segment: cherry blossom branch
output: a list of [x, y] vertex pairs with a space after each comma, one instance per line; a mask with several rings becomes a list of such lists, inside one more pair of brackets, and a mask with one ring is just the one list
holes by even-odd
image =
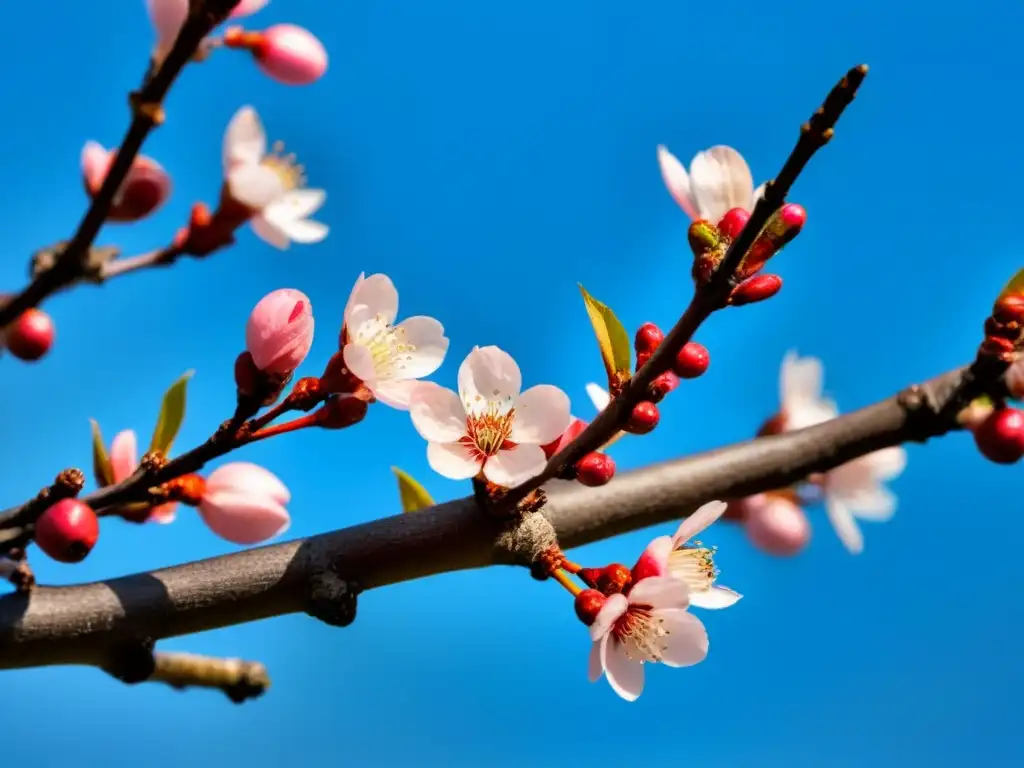
[[129, 100], [132, 111], [132, 121], [122, 141], [101, 188], [93, 198], [72, 239], [66, 244], [50, 269], [38, 273], [26, 287], [0, 307], [0, 327], [8, 325], [26, 310], [38, 306], [45, 298], [83, 277], [90, 248], [108, 216], [115, 198], [146, 138], [164, 119], [162, 102], [178, 76], [200, 47], [203, 40], [217, 25], [226, 19], [239, 0], [192, 0], [188, 17], [181, 29], [170, 52], [158, 67], [150, 67], [139, 90], [132, 93]]
[[[412, 513], [391, 517], [312, 537], [92, 584], [56, 588], [38, 586], [29, 594], [14, 593], [0, 599], [0, 669], [74, 663], [108, 668], [123, 650], [159, 640], [302, 611], [333, 625], [345, 626], [355, 618], [355, 596], [359, 591], [451, 571], [501, 564], [529, 565], [538, 543], [508, 534], [501, 522], [480, 513], [476, 499], [471, 496]], [[786, 486], [817, 472], [825, 472], [862, 455], [905, 442], [921, 442], [959, 428], [955, 417], [948, 417], [947, 404], [960, 394], [969, 369], [960, 368], [862, 409], [806, 429], [760, 438], [624, 474], [602, 488], [584, 488], [571, 483], [548, 489], [548, 502], [542, 512], [563, 547], [569, 548], [687, 516], [707, 500], [737, 498]]]
[[865, 64], [850, 70], [831, 91], [821, 106], [801, 128], [800, 137], [776, 178], [766, 183], [763, 197], [757, 202], [746, 225], [729, 247], [710, 281], [698, 287], [684, 313], [649, 359], [600, 413], [573, 441], [551, 457], [542, 473], [510, 491], [501, 501], [502, 508], [509, 509], [592, 451], [597, 450], [621, 430], [635, 406], [649, 397], [649, 388], [656, 377], [669, 370], [678, 354], [712, 313], [724, 307], [735, 282], [736, 273], [747, 253], [774, 213], [781, 207], [792, 185], [814, 154], [832, 139], [835, 124], [845, 109], [852, 101], [868, 70]]
[[156, 249], [146, 253], [134, 256], [116, 258], [104, 263], [95, 282], [102, 283], [114, 278], [151, 267], [168, 266], [174, 263], [183, 252], [182, 248], [172, 247]]
[[158, 682], [180, 690], [187, 688], [207, 688], [220, 690], [235, 704], [261, 696], [270, 687], [270, 679], [264, 664], [238, 659], [224, 659], [186, 653], [150, 652], [140, 647], [136, 653], [130, 653], [120, 648], [115, 659], [106, 671], [117, 679], [130, 684], [145, 682]]

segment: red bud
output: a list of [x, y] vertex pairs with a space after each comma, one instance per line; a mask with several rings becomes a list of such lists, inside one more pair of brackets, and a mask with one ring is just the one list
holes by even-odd
[[732, 291], [729, 302], [734, 306], [740, 306], [763, 301], [772, 297], [780, 291], [782, 286], [782, 278], [773, 274], [758, 274], [745, 280]]

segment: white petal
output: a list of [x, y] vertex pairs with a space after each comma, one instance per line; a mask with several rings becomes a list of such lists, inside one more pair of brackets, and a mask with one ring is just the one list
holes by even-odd
[[444, 443], [454, 443], [466, 434], [467, 429], [466, 416], [461, 400], [455, 392], [431, 382], [418, 382], [410, 400], [409, 411], [414, 427], [420, 435], [429, 442]]
[[479, 472], [480, 463], [468, 448], [458, 443], [429, 443], [427, 451], [428, 463], [434, 471], [443, 476], [455, 480], [463, 480], [472, 478]]
[[599, 412], [605, 409], [611, 401], [611, 397], [609, 392], [599, 385], [595, 383], [588, 383], [585, 388], [587, 393], [591, 400], [596, 410]]
[[353, 301], [358, 295], [358, 289], [365, 279], [365, 273], [361, 272], [358, 277], [348, 298], [343, 316], [343, 323], [348, 324], [348, 320], [355, 302]]
[[839, 500], [830, 495], [826, 500], [826, 509], [827, 515], [839, 539], [851, 554], [860, 554], [863, 550], [863, 537], [854, 517], [847, 507]]
[[109, 164], [110, 152], [97, 142], [92, 140], [87, 140], [83, 147], [80, 157], [81, 167], [82, 172], [87, 180], [98, 180], [101, 171], [105, 173], [106, 169]]
[[496, 346], [474, 347], [460, 366], [458, 377], [459, 393], [469, 414], [486, 407], [488, 402], [511, 405], [521, 391], [522, 379], [519, 367], [510, 355]]
[[147, 11], [156, 33], [155, 55], [157, 59], [162, 60], [172, 48], [177, 36], [187, 17], [189, 9], [189, 0], [147, 0]]
[[664, 183], [670, 194], [677, 203], [691, 219], [698, 219], [697, 208], [691, 193], [689, 177], [684, 167], [676, 157], [663, 145], [659, 145], [657, 151], [659, 166]]
[[245, 106], [237, 111], [230, 122], [224, 136], [222, 159], [225, 179], [236, 165], [257, 165], [265, 155], [267, 142], [265, 132], [258, 115], [251, 106]]
[[515, 415], [509, 439], [517, 443], [526, 444], [545, 445], [557, 439], [568, 429], [572, 419], [569, 398], [562, 390], [552, 385], [537, 385], [523, 392], [515, 401]]
[[358, 282], [352, 292], [346, 312], [345, 320], [352, 333], [356, 333], [362, 323], [373, 320], [379, 315], [384, 324], [393, 324], [397, 316], [399, 299], [397, 290], [388, 276], [384, 274], [375, 274]]
[[756, 188], [753, 194], [751, 204], [751, 212], [756, 205], [764, 196], [766, 188], [766, 183], [762, 183], [761, 185]]
[[700, 217], [716, 224], [728, 210], [738, 207], [750, 211], [753, 192], [753, 182], [750, 170], [746, 162], [736, 150], [730, 147], [719, 145], [697, 154], [690, 165], [690, 189]]
[[690, 597], [691, 606], [703, 609], [720, 609], [732, 606], [742, 598], [740, 594], [726, 587], [718, 585], [712, 585], [708, 590], [691, 592]]
[[345, 365], [356, 377], [365, 382], [373, 382], [376, 378], [376, 374], [372, 352], [364, 346], [354, 343], [349, 343], [343, 348], [342, 353]]
[[510, 450], [500, 450], [495, 456], [489, 457], [484, 465], [484, 475], [491, 482], [504, 487], [514, 487], [541, 473], [546, 465], [547, 460], [543, 450], [539, 445], [521, 444]]
[[240, 18], [251, 15], [257, 12], [267, 5], [270, 0], [240, 0], [229, 15], [230, 19]]
[[[323, 223], [308, 219], [288, 220], [268, 219], [276, 222], [278, 227], [293, 242], [300, 244], [314, 244], [320, 242], [326, 238], [329, 232], [329, 227]], [[267, 208], [269, 212], [276, 208], [276, 203]]]
[[419, 379], [434, 373], [441, 365], [449, 347], [449, 339], [445, 337], [443, 325], [435, 319], [427, 316], [415, 316], [406, 319], [396, 326], [400, 342], [414, 348], [403, 354], [404, 360], [400, 371], [402, 378]]
[[411, 380], [387, 381], [377, 381], [367, 385], [379, 402], [399, 410], [408, 410], [411, 397], [415, 389], [421, 382]]
[[307, 218], [317, 211], [322, 205], [326, 198], [326, 191], [319, 189], [300, 188], [285, 192], [274, 204], [275, 212], [274, 216], [275, 220], [282, 220], [287, 219], [294, 220]]
[[809, 401], [816, 401], [821, 398], [823, 381], [823, 368], [822, 363], [819, 359], [811, 357], [800, 358], [795, 351], [789, 350], [784, 357], [780, 372], [780, 401], [784, 410], [788, 410], [792, 404], [799, 404]]
[[657, 576], [642, 579], [635, 584], [628, 595], [628, 600], [631, 605], [645, 605], [655, 610], [670, 609], [686, 609], [690, 603], [689, 590], [685, 582], [670, 576]]
[[604, 672], [601, 663], [601, 641], [596, 641], [591, 643], [591, 649], [588, 661], [588, 679], [591, 683], [595, 682], [601, 678]]
[[607, 680], [614, 691], [622, 698], [627, 701], [635, 701], [642, 692], [644, 683], [644, 672], [643, 665], [639, 658], [635, 660], [628, 657], [624, 646], [613, 639], [611, 635], [606, 635], [601, 642], [601, 660]]
[[875, 477], [880, 480], [887, 481], [899, 476], [906, 469], [907, 459], [906, 451], [901, 447], [895, 446], [874, 452], [862, 458], [871, 465]]
[[661, 660], [666, 666], [675, 668], [691, 666], [701, 662], [706, 658], [709, 647], [709, 640], [706, 629], [698, 618], [683, 610], [663, 610], [657, 615], [664, 620], [664, 628], [669, 632], [665, 637], [666, 648], [663, 653]]
[[284, 193], [283, 181], [277, 173], [265, 165], [252, 165], [246, 164], [236, 166], [226, 175], [228, 190], [232, 198], [247, 207], [255, 211], [261, 211], [272, 203]]
[[250, 219], [250, 220], [250, 225], [253, 231], [260, 239], [281, 250], [288, 250], [290, 242], [286, 234], [259, 214]]
[[628, 607], [628, 599], [623, 595], [616, 593], [608, 597], [596, 616], [594, 623], [589, 628], [591, 640], [597, 641], [609, 633], [615, 623], [626, 611]]
[[673, 538], [676, 543], [684, 543], [694, 538], [719, 519], [726, 510], [728, 505], [721, 501], [712, 501], [703, 505], [683, 521]]

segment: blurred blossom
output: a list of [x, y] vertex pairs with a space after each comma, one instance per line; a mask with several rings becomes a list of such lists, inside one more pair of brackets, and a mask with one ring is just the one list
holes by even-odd
[[267, 373], [286, 374], [293, 372], [303, 361], [309, 352], [313, 342], [314, 324], [310, 301], [306, 295], [296, 289], [279, 289], [266, 295], [253, 309], [246, 326], [246, 347], [257, 369]]
[[[133, 222], [148, 216], [160, 207], [170, 196], [172, 184], [170, 176], [159, 163], [148, 157], [139, 155], [135, 158], [123, 182], [115, 193], [108, 218], [117, 222]], [[86, 191], [92, 199], [100, 192], [116, 154], [115, 150], [108, 150], [98, 143], [90, 140], [85, 143], [81, 155], [81, 167]]]
[[664, 182], [672, 197], [692, 220], [702, 219], [716, 224], [727, 211], [736, 208], [751, 211], [759, 198], [763, 196], [764, 185], [754, 190], [752, 175], [748, 165], [740, 153], [731, 147], [719, 145], [697, 154], [691, 162], [689, 174], [678, 159], [664, 146], [659, 146], [657, 152], [659, 165]]
[[245, 545], [255, 544], [282, 534], [290, 525], [290, 518], [285, 505], [290, 501], [290, 492], [277, 477], [260, 466], [245, 462], [235, 462], [218, 467], [206, 480], [205, 489], [199, 507], [199, 512], [206, 525], [218, 536], [234, 543]]

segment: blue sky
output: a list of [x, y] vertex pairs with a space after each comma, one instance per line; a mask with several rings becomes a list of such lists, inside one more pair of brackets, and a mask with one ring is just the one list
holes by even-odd
[[[314, 375], [331, 352], [350, 285], [360, 271], [389, 273], [401, 291], [403, 314], [434, 314], [448, 327], [452, 353], [437, 378], [447, 384], [473, 344], [498, 344], [519, 359], [526, 383], [558, 383], [589, 416], [582, 386], [601, 372], [575, 285], [580, 280], [629, 324], [672, 322], [689, 292], [685, 218], [662, 189], [654, 148], [664, 142], [683, 159], [715, 143], [733, 144], [747, 157], [758, 181], [778, 171], [803, 121], [847, 67], [867, 61], [872, 73], [830, 145], [797, 183], [792, 199], [808, 207], [809, 226], [777, 262], [786, 286], [773, 302], [716, 317], [698, 336], [712, 352], [711, 371], [667, 400], [658, 431], [616, 447], [621, 469], [746, 439], [775, 405], [778, 363], [789, 348], [824, 358], [829, 391], [849, 410], [969, 359], [993, 296], [1020, 262], [1017, 84], [1020, 8], [965, 13], [955, 5], [736, 2], [718, 9], [659, 0], [630, 4], [574, 0], [514, 3], [273, 1], [253, 24], [293, 21], [315, 30], [333, 57], [327, 77], [307, 89], [269, 83], [244, 57], [224, 53], [188, 70], [168, 100], [168, 120], [145, 148], [175, 174], [175, 197], [159, 214], [137, 228], [107, 227], [99, 239], [136, 253], [166, 242], [195, 199], [217, 199], [221, 132], [236, 108], [251, 103], [330, 195], [320, 217], [333, 228], [325, 243], [278, 254], [246, 232], [228, 253], [56, 297], [46, 306], [58, 325], [57, 347], [35, 367], [4, 359], [0, 416], [12, 448], [0, 468], [3, 507], [33, 494], [61, 468], [89, 462], [88, 417], [97, 417], [109, 437], [128, 426], [149, 434], [162, 390], [186, 368], [196, 369], [181, 448], [202, 441], [232, 406], [231, 368], [251, 306], [272, 288], [295, 287], [310, 295], [319, 327], [308, 371]], [[706, 617], [713, 645], [707, 662], [688, 671], [654, 669], [643, 698], [631, 705], [586, 680], [587, 637], [564, 593], [512, 569], [448, 575], [366, 594], [355, 626], [339, 631], [296, 616], [169, 641], [164, 648], [259, 659], [269, 665], [274, 687], [262, 700], [236, 708], [214, 693], [125, 687], [88, 668], [4, 672], [7, 733], [6, 761], [44, 765], [278, 764], [499, 766], [620, 765], [627, 759], [729, 766], [1008, 765], [1021, 761], [1016, 706], [1024, 675], [1015, 602], [1024, 585], [1017, 544], [1024, 527], [1015, 510], [1020, 470], [986, 464], [963, 434], [910, 450], [895, 520], [866, 528], [866, 553], [848, 557], [817, 513], [812, 548], [801, 558], [779, 562], [758, 553], [731, 527], [715, 532], [724, 582], [746, 595], [734, 609]], [[141, 2], [101, 0], [88, 4], [17, 3], [7, 13], [4, 139], [5, 246], [0, 285], [20, 287], [31, 251], [71, 234], [84, 208], [77, 154], [88, 137], [113, 145], [127, 125], [126, 95], [143, 71], [151, 37]], [[307, 535], [397, 512], [392, 463], [419, 477], [440, 500], [467, 490], [429, 473], [422, 445], [405, 416], [379, 408], [357, 430], [277, 438], [238, 455], [274, 470], [293, 490], [291, 536]], [[171, 527], [106, 524], [93, 557], [79, 566], [34, 562], [44, 584], [104, 578], [232, 551], [188, 514]], [[652, 534], [641, 531], [576, 553], [588, 564], [632, 559]]]

